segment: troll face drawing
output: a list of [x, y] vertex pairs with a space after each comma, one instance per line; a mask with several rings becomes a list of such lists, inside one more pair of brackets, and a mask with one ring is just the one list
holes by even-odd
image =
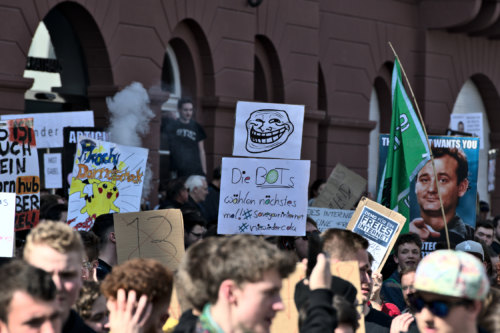
[[269, 151], [284, 144], [292, 133], [294, 129], [294, 127], [290, 120], [288, 114], [283, 110], [263, 109], [252, 112], [246, 123], [247, 132], [246, 151], [253, 153], [259, 153]]

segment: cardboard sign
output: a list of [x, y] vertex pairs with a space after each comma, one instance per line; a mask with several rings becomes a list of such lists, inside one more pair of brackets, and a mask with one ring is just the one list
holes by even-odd
[[45, 188], [50, 189], [55, 189], [62, 188], [62, 178], [61, 157], [61, 153], [47, 153], [42, 156], [44, 156], [44, 168], [45, 184]]
[[0, 122], [0, 192], [16, 193], [16, 211], [15, 230], [21, 230], [30, 229], [38, 223], [39, 218], [40, 186], [38, 158], [35, 136], [33, 132], [33, 119], [17, 119]]
[[309, 207], [307, 211], [307, 215], [311, 218], [317, 223], [319, 232], [322, 232], [326, 230], [331, 228], [342, 229], [346, 229], [347, 226], [355, 210], [350, 210], [332, 209], [316, 207]]
[[236, 120], [234, 138], [233, 155], [237, 156], [260, 157], [294, 159], [300, 159], [302, 136], [304, 117], [304, 105], [293, 105], [264, 103], [244, 102], [238, 101], [236, 111]]
[[483, 115], [480, 111], [476, 113], [452, 113], [450, 116], [450, 122], [449, 127], [453, 130], [460, 132], [466, 133], [470, 133], [476, 137], [480, 138], [480, 149], [484, 149], [483, 126]]
[[102, 128], [86, 127], [66, 127], [63, 129], [64, 145], [62, 153], [63, 161], [63, 186], [66, 193], [69, 189], [71, 181], [71, 175], [73, 168], [77, 145], [79, 135], [80, 136], [84, 136], [88, 138], [104, 141], [109, 141], [109, 133]]
[[184, 229], [181, 211], [177, 209], [167, 209], [163, 210], [157, 210], [134, 213], [114, 214], [114, 225], [116, 237], [118, 261], [119, 264], [133, 258], [149, 258], [157, 260], [165, 265], [174, 272], [176, 270], [184, 254]]
[[352, 209], [366, 190], [367, 182], [364, 178], [339, 163], [335, 167], [327, 181], [325, 188], [315, 200], [313, 204], [314, 207], [322, 207], [336, 209]]
[[284, 310], [277, 313], [276, 316], [272, 322], [271, 329], [271, 333], [283, 333], [281, 332], [295, 333], [299, 333], [298, 320], [298, 311], [294, 299], [295, 287], [298, 282], [305, 278], [305, 270], [302, 264], [298, 263], [294, 272], [285, 279], [282, 280], [282, 287], [280, 293], [280, 295], [284, 305]]
[[222, 158], [222, 166], [221, 189], [218, 222], [218, 234], [229, 234], [248, 233], [258, 235], [279, 235], [298, 236], [305, 235], [305, 224], [307, 213], [307, 188], [309, 177], [310, 161], [292, 160], [258, 159], [240, 158]]
[[[434, 151], [434, 157], [437, 175], [447, 175], [443, 180], [450, 179], [458, 183], [457, 164], [459, 160], [467, 167], [468, 171], [466, 179], [467, 186], [459, 186], [466, 190], [462, 193], [458, 190], [451, 191], [441, 188], [441, 195], [444, 202], [450, 202], [447, 209], [454, 216], [448, 220], [448, 227], [450, 243], [457, 244], [468, 239], [473, 239], [476, 220], [476, 210], [470, 207], [476, 207], [479, 152], [479, 139], [471, 137], [439, 136], [429, 136], [429, 140]], [[414, 231], [415, 220], [423, 219], [425, 224], [424, 228], [431, 230], [432, 221], [422, 214], [422, 211], [431, 211], [431, 215], [441, 216], [439, 203], [435, 205], [432, 201], [437, 197], [437, 192], [434, 187], [429, 187], [429, 180], [434, 181], [432, 166], [430, 160], [418, 173], [414, 180], [410, 185], [409, 199], [410, 211], [409, 228], [410, 232]], [[441, 229], [434, 224], [436, 236], [423, 239], [422, 254], [425, 255], [435, 250], [436, 246], [439, 242], [446, 242], [444, 224], [441, 219]], [[389, 142], [389, 135], [380, 135], [379, 150], [379, 172], [378, 179], [380, 180], [381, 175], [386, 158]], [[442, 182], [443, 186], [447, 183]]]
[[371, 269], [375, 272], [380, 272], [384, 264], [391, 251], [394, 244], [401, 231], [406, 220], [404, 216], [381, 205], [367, 198], [362, 198], [349, 223], [347, 229], [352, 231], [362, 236], [368, 240], [369, 244], [368, 252], [370, 252], [374, 258]]
[[52, 148], [63, 147], [63, 128], [73, 126], [94, 126], [94, 118], [93, 111], [82, 111], [78, 112], [75, 111], [71, 112], [40, 113], [17, 115], [1, 115], [0, 119], [4, 120], [22, 118], [34, 118], [34, 131], [36, 139], [37, 148]]
[[8, 193], [0, 192], [0, 214], [2, 217], [2, 223], [0, 223], [0, 257], [13, 257], [14, 252], [15, 238], [14, 228], [15, 222], [16, 193]]
[[338, 277], [350, 282], [356, 288], [357, 292], [356, 298], [357, 298], [358, 305], [356, 308], [360, 316], [359, 321], [359, 327], [356, 331], [356, 333], [365, 333], [364, 316], [362, 311], [363, 297], [361, 291], [361, 282], [359, 272], [359, 265], [357, 261], [341, 261], [343, 262], [332, 263], [330, 266], [331, 274]]
[[143, 148], [125, 146], [103, 141], [90, 139], [82, 136], [79, 138], [73, 171], [73, 175], [69, 194], [68, 211], [68, 223], [74, 228], [80, 230], [89, 230], [98, 216], [108, 213], [114, 213], [139, 212], [147, 158], [148, 150]]

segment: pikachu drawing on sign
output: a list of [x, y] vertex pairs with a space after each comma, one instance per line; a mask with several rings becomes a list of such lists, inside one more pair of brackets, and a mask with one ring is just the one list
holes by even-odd
[[[86, 204], [79, 212], [83, 214], [87, 212], [90, 217], [96, 217], [105, 214], [112, 212], [110, 211], [120, 212], [120, 209], [113, 202], [119, 197], [119, 191], [114, 182], [103, 181], [96, 179], [92, 179], [80, 180], [73, 177], [72, 181], [75, 185], [70, 192], [70, 195], [74, 193], [80, 192], [80, 197], [85, 198]], [[92, 190], [90, 194], [84, 190], [90, 185]]]

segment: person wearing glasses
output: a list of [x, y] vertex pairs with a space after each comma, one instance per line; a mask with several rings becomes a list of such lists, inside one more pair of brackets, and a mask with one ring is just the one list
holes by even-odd
[[440, 332], [468, 333], [485, 332], [478, 325], [478, 317], [483, 307], [490, 288], [487, 275], [481, 262], [471, 254], [459, 251], [447, 250], [438, 250], [424, 257], [417, 268], [414, 286], [416, 292], [409, 296], [410, 305], [414, 310], [417, 323], [420, 332]]
[[184, 210], [183, 208], [182, 212], [183, 216], [184, 228], [184, 243], [186, 249], [193, 244], [200, 241], [204, 238], [207, 231], [206, 226], [206, 222], [199, 212], [195, 210]]

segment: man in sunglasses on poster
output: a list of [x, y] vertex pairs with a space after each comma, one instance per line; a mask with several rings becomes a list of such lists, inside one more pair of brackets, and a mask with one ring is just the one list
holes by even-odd
[[478, 317], [490, 287], [487, 275], [481, 262], [476, 258], [468, 253], [449, 250], [438, 250], [428, 255], [420, 262], [415, 275], [415, 293], [408, 296], [411, 306], [415, 312], [416, 321], [420, 332], [431, 332], [442, 333], [447, 332], [462, 333], [479, 333], [484, 332], [478, 325]]

